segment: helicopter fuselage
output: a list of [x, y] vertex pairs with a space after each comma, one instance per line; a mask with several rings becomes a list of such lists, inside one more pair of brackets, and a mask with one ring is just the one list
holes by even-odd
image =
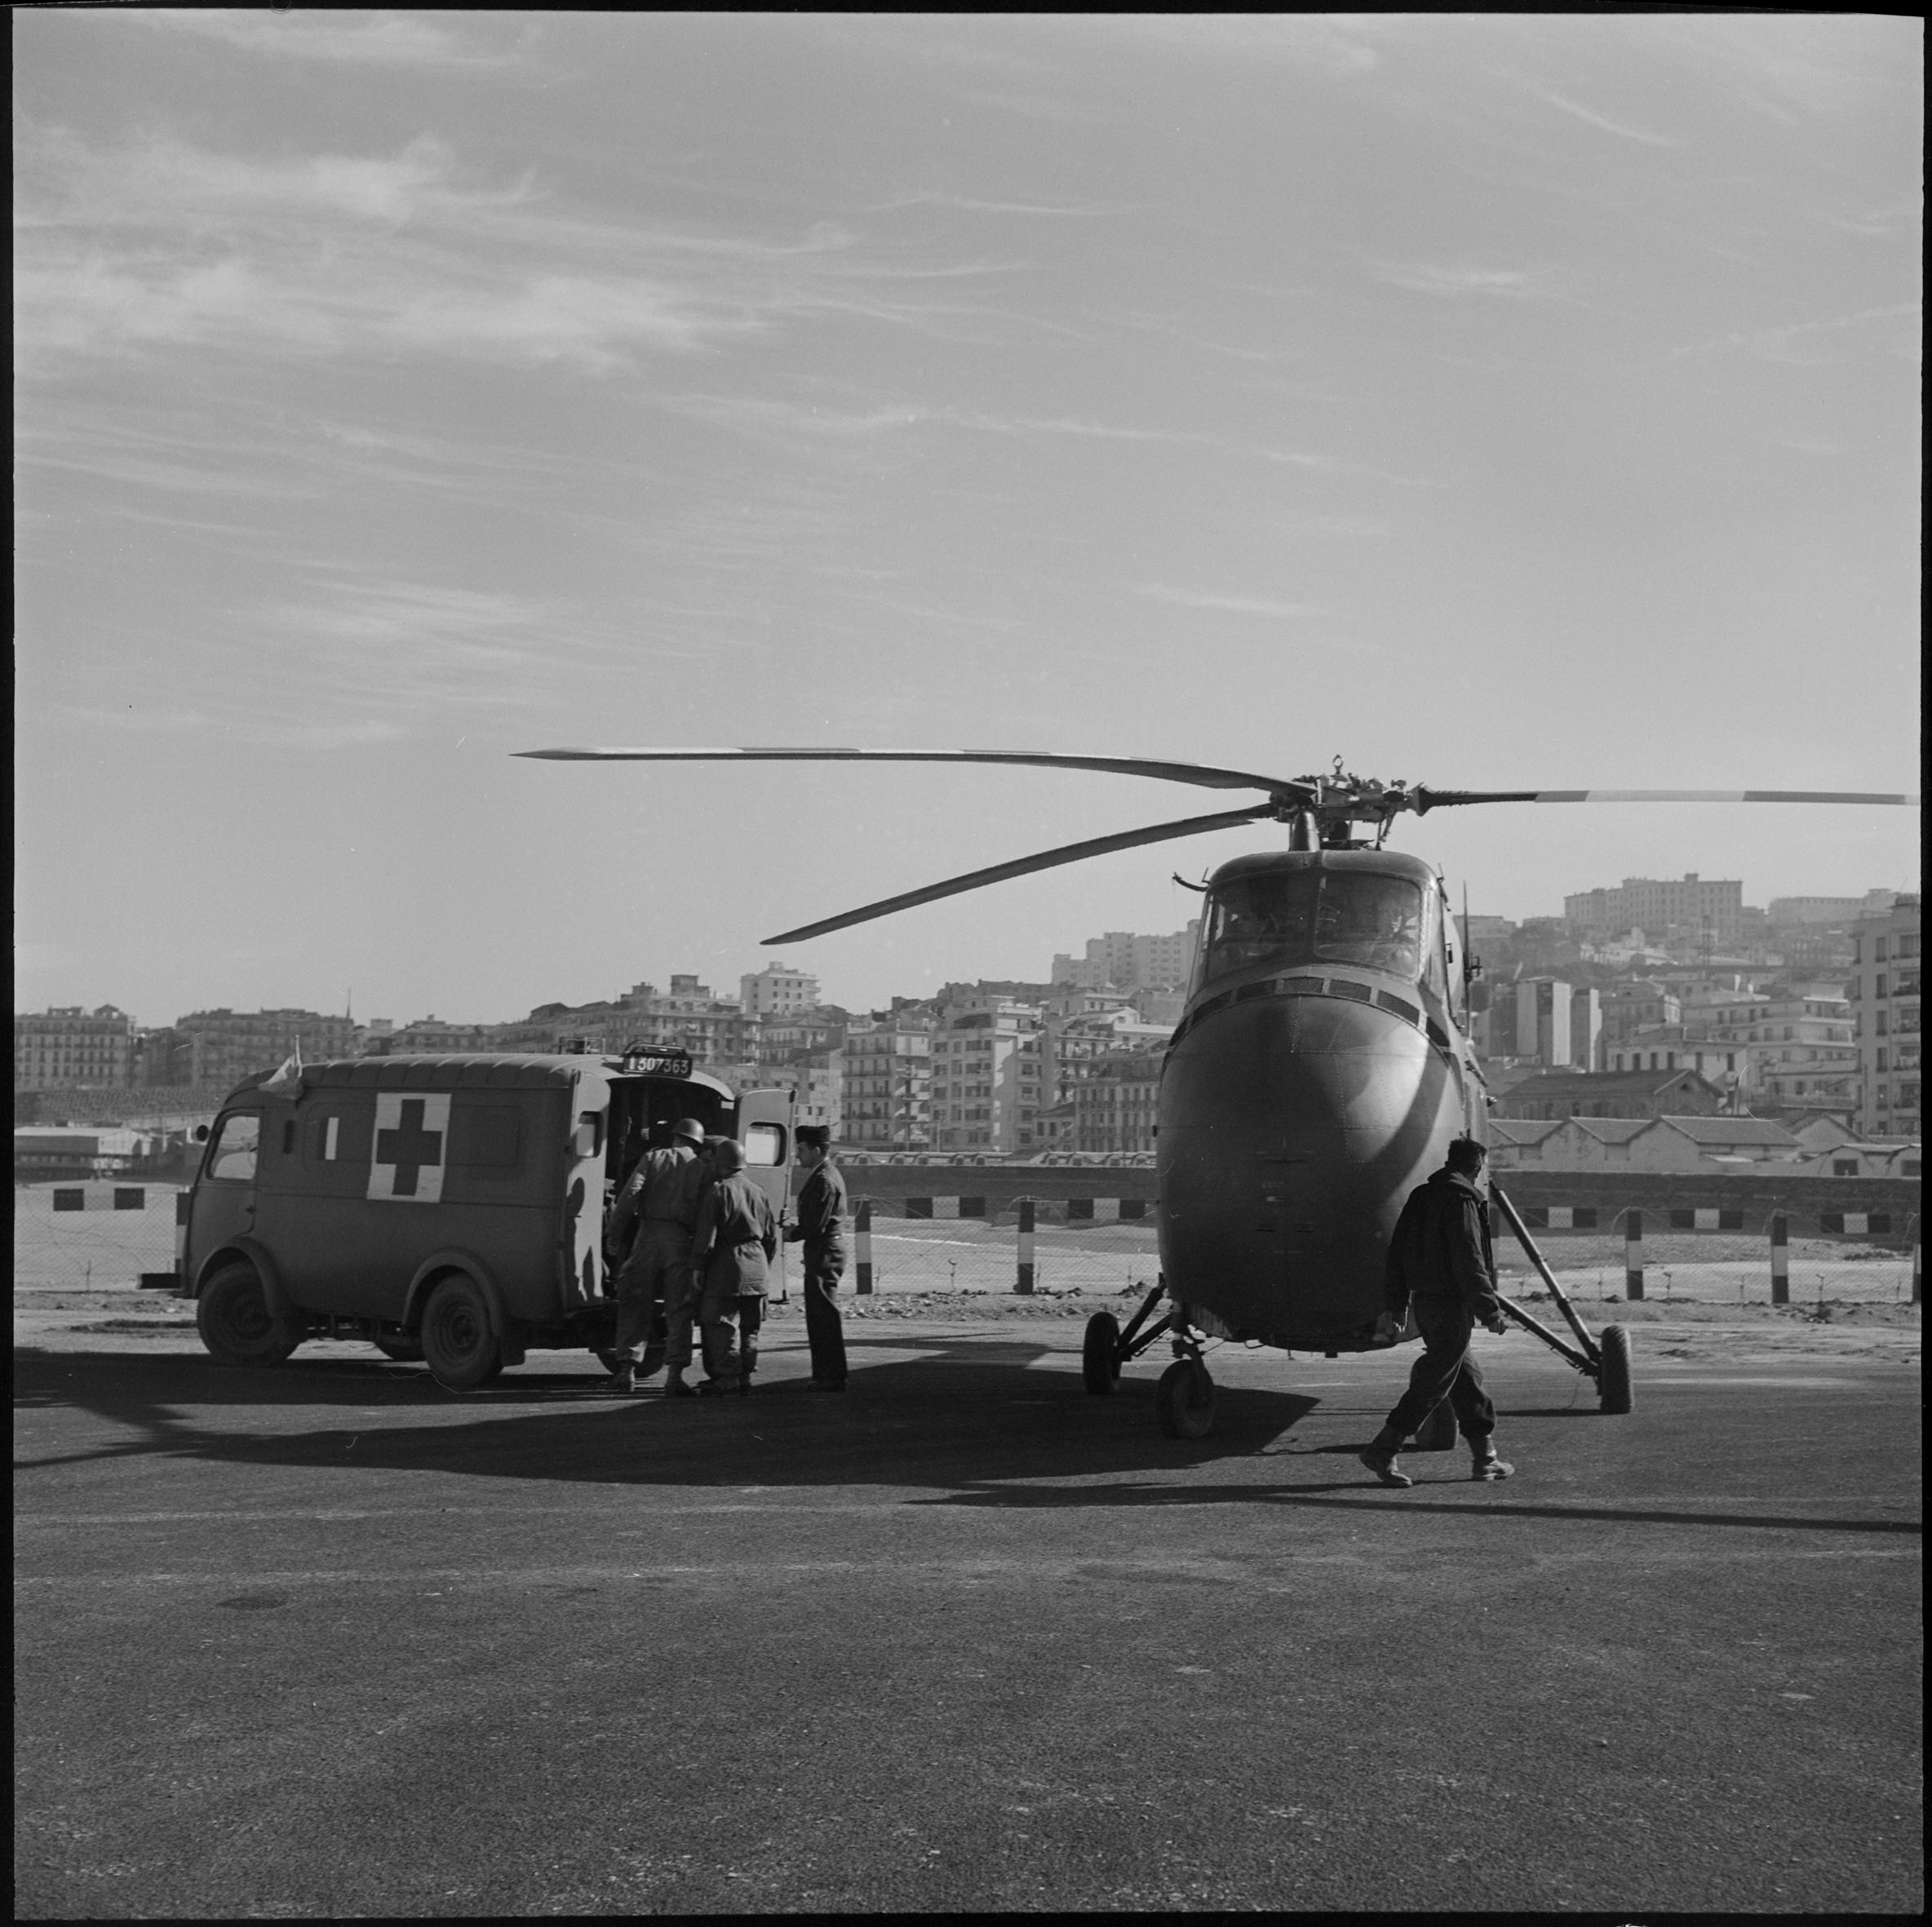
[[1462, 1134], [1485, 1140], [1486, 1096], [1465, 1034], [1465, 985], [1453, 919], [1438, 877], [1427, 863], [1394, 851], [1308, 849], [1247, 856], [1219, 868], [1208, 882], [1191, 992], [1163, 1063], [1156, 1141], [1160, 1255], [1168, 1291], [1190, 1322], [1212, 1333], [1299, 1349], [1340, 1351], [1376, 1347], [1388, 1240], [1407, 1194], [1442, 1163], [1450, 1139]]

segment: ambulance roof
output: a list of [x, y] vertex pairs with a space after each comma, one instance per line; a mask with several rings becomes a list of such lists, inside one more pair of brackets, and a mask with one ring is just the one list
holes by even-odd
[[[585, 1054], [454, 1054], [395, 1055], [304, 1065], [301, 1074], [304, 1093], [322, 1089], [398, 1089], [423, 1090], [532, 1088], [567, 1086], [587, 1077], [610, 1082], [623, 1076], [617, 1061]], [[730, 1087], [707, 1074], [694, 1070], [685, 1082], [716, 1092], [729, 1100], [733, 1096]], [[230, 1095], [233, 1099], [255, 1091], [275, 1073], [266, 1070], [243, 1080]]]

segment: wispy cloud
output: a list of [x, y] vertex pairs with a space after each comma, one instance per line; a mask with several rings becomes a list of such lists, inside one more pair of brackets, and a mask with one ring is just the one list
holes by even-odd
[[125, 357], [206, 346], [286, 355], [432, 354], [607, 374], [650, 357], [689, 352], [786, 326], [839, 318], [941, 330], [1008, 326], [1023, 318], [957, 294], [1003, 271], [1000, 263], [894, 259], [836, 224], [820, 221], [788, 237], [614, 219], [561, 206], [529, 175], [505, 183], [475, 178], [441, 142], [422, 138], [395, 153], [259, 159], [212, 153], [170, 138], [118, 148], [95, 148], [67, 131], [28, 129], [20, 141], [16, 279], [16, 353], [25, 373], [56, 370], [81, 356]]
[[1426, 294], [1451, 296], [1467, 295], [1519, 296], [1546, 291], [1540, 285], [1546, 272], [1462, 265], [1384, 263], [1376, 270], [1377, 277], [1388, 284]]
[[1532, 85], [1527, 90], [1534, 97], [1602, 131], [1636, 144], [1662, 148], [1673, 148], [1681, 144], [1678, 141], [1624, 119], [1620, 120], [1589, 108], [1553, 90]]
[[[1741, 350], [1770, 361], [1816, 364], [1828, 358], [1823, 343], [1831, 336], [1878, 323], [1921, 317], [1921, 303], [1912, 302], [1881, 306], [1842, 315], [1763, 330], [1735, 332], [1679, 348], [1672, 352], [1678, 357], [1730, 349]], [[1915, 342], [1901, 343], [1901, 352], [1915, 352]]]
[[1335, 612], [1320, 605], [1263, 597], [1194, 590], [1157, 583], [1135, 584], [1133, 592], [1147, 598], [1180, 606], [1211, 611], [1287, 620], [1325, 617]]
[[268, 13], [257, 9], [131, 9], [127, 16], [152, 28], [203, 36], [246, 51], [290, 59], [414, 70], [499, 66], [509, 55], [483, 47], [473, 35], [457, 33], [442, 21], [414, 16], [277, 8]]

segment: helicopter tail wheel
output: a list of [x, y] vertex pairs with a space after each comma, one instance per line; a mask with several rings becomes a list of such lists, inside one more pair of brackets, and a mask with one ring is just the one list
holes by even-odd
[[1454, 1449], [1457, 1437], [1457, 1429], [1454, 1410], [1446, 1398], [1426, 1417], [1414, 1439], [1414, 1449], [1422, 1451], [1448, 1451]]
[[1112, 1393], [1119, 1375], [1119, 1327], [1114, 1317], [1108, 1312], [1094, 1313], [1086, 1327], [1083, 1351], [1083, 1378], [1088, 1393], [1100, 1396]]
[[1601, 1362], [1598, 1375], [1600, 1411], [1606, 1415], [1621, 1415], [1632, 1412], [1633, 1403], [1631, 1340], [1628, 1327], [1613, 1325], [1605, 1327], [1601, 1336]]
[[1156, 1398], [1157, 1416], [1162, 1431], [1169, 1437], [1194, 1439], [1204, 1437], [1212, 1430], [1215, 1413], [1215, 1387], [1205, 1367], [1197, 1358], [1182, 1358], [1169, 1367], [1159, 1380]]

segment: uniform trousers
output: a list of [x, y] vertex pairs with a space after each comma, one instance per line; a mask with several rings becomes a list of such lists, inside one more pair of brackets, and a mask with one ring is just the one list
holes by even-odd
[[804, 1263], [804, 1295], [806, 1328], [813, 1380], [829, 1384], [844, 1384], [848, 1370], [842, 1322], [835, 1294], [845, 1266], [845, 1253], [835, 1247], [822, 1251], [806, 1250]]
[[[617, 1278], [617, 1327], [614, 1353], [620, 1367], [637, 1365], [651, 1337], [655, 1320], [661, 1312], [667, 1316], [674, 1299], [688, 1296], [691, 1233], [673, 1220], [645, 1220]], [[686, 1358], [689, 1355], [689, 1315], [686, 1318]]]
[[[761, 1326], [765, 1275], [763, 1251], [756, 1243], [713, 1256], [697, 1299], [705, 1372], [714, 1380], [734, 1381], [739, 1363], [734, 1345], [741, 1322], [747, 1345]], [[685, 1322], [685, 1361], [689, 1359], [689, 1313]]]
[[1473, 1443], [1487, 1439], [1496, 1429], [1496, 1416], [1471, 1349], [1475, 1319], [1465, 1304], [1416, 1298], [1413, 1306], [1415, 1321], [1424, 1341], [1424, 1351], [1412, 1367], [1409, 1387], [1389, 1415], [1387, 1428], [1403, 1438], [1413, 1437], [1445, 1397], [1449, 1399], [1462, 1436]]

